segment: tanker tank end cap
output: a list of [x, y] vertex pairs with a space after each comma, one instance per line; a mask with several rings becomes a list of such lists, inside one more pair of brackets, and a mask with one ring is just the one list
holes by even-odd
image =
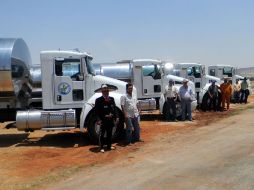
[[183, 83], [186, 83], [190, 81], [187, 79], [183, 79]]

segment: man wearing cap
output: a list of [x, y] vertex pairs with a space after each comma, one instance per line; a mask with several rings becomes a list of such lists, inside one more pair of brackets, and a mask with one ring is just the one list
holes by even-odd
[[[222, 102], [222, 111], [224, 110], [229, 110], [230, 104], [230, 100], [232, 93], [232, 86], [227, 78], [224, 78], [224, 83], [221, 84], [219, 88], [221, 90]], [[225, 107], [225, 101], [227, 104], [227, 109]]]
[[247, 79], [245, 76], [244, 79], [241, 84], [241, 94], [240, 103], [243, 103], [243, 101], [246, 105], [249, 93]]
[[180, 88], [179, 91], [179, 95], [181, 100], [182, 116], [182, 121], [185, 121], [186, 117], [187, 117], [189, 121], [192, 121], [191, 104], [191, 102], [193, 98], [191, 98], [195, 95], [194, 94], [191, 88], [192, 87], [189, 87], [187, 83], [188, 83], [188, 80], [186, 79], [183, 80], [183, 84]]
[[[164, 96], [166, 101], [166, 120], [171, 121], [169, 120], [174, 121], [176, 120], [176, 102], [178, 95], [176, 87], [174, 86], [174, 82], [171, 78], [169, 81], [169, 83], [165, 88], [164, 92]], [[171, 115], [170, 110], [172, 110], [172, 114]]]
[[[95, 111], [97, 115], [97, 124], [101, 125], [100, 131], [99, 140], [100, 151], [103, 153], [105, 152], [104, 149], [104, 145], [107, 145], [107, 150], [112, 150], [116, 148], [112, 146], [112, 130], [116, 121], [117, 124], [119, 122], [118, 115], [115, 103], [114, 98], [109, 96], [109, 89], [107, 85], [102, 83], [101, 88], [102, 96], [96, 99], [95, 104]], [[106, 131], [106, 142], [104, 138], [104, 137]]]
[[212, 81], [212, 84], [209, 86], [208, 91], [209, 98], [210, 100], [209, 105], [209, 109], [210, 111], [213, 104], [213, 110], [215, 111], [219, 111], [217, 110], [218, 108], [217, 104], [218, 96], [218, 86], [216, 85], [215, 84], [216, 81]]

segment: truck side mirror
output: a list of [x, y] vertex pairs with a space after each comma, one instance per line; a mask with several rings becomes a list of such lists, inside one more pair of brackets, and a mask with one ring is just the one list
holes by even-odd
[[84, 74], [82, 73], [77, 75], [77, 80], [80, 81], [84, 81]]

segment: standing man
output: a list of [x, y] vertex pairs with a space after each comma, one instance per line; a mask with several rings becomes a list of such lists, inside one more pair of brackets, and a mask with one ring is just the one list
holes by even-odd
[[189, 80], [185, 79], [183, 81], [183, 86], [180, 87], [179, 92], [180, 97], [181, 101], [182, 115], [182, 121], [185, 121], [186, 117], [187, 117], [189, 121], [193, 121], [192, 120], [191, 105], [192, 97], [194, 94], [191, 88], [192, 87], [189, 87], [187, 83], [189, 82], [187, 81]]
[[248, 88], [247, 78], [245, 76], [244, 79], [241, 84], [241, 96], [240, 103], [243, 103], [243, 101], [246, 105], [248, 97], [249, 93]]
[[[171, 78], [169, 81], [169, 83], [165, 88], [164, 92], [164, 96], [166, 101], [166, 120], [171, 121], [169, 120], [175, 121], [176, 119], [176, 104], [177, 98], [178, 96], [176, 87], [174, 86], [174, 82]], [[172, 115], [170, 111], [170, 110], [172, 110]]]
[[[230, 104], [230, 100], [232, 93], [232, 87], [230, 83], [227, 78], [224, 78], [224, 83], [221, 84], [219, 88], [220, 88], [222, 97], [222, 111], [224, 110], [229, 110]], [[227, 104], [227, 109], [225, 107], [225, 101]]]
[[[127, 144], [130, 144], [132, 142], [142, 141], [140, 139], [140, 135], [139, 116], [139, 112], [137, 104], [137, 100], [136, 98], [132, 96], [133, 86], [131, 83], [127, 83], [129, 84], [126, 84], [126, 94], [121, 97], [120, 101], [122, 110], [124, 114], [126, 125], [126, 138]], [[133, 133], [132, 135], [132, 130], [134, 130]]]
[[[107, 149], [109, 150], [113, 150], [116, 148], [112, 146], [112, 130], [116, 121], [117, 124], [119, 121], [118, 114], [117, 112], [115, 103], [114, 98], [109, 96], [109, 89], [107, 85], [102, 83], [101, 88], [102, 96], [96, 99], [95, 104], [95, 111], [97, 115], [97, 124], [101, 125], [100, 131], [99, 140], [100, 151], [103, 153], [105, 152], [104, 147], [104, 145], [107, 145]], [[104, 137], [106, 131], [106, 141], [105, 141]]]
[[241, 86], [238, 79], [237, 81], [236, 79], [236, 84], [234, 84], [233, 89], [233, 94], [235, 103], [239, 103], [240, 100], [240, 96]]
[[210, 98], [209, 107], [210, 111], [211, 109], [212, 104], [213, 106], [213, 110], [216, 111], [217, 111], [218, 107], [217, 105], [218, 95], [218, 88], [216, 84], [215, 86], [215, 82], [217, 81], [212, 81], [212, 83], [209, 87], [208, 90], [209, 100]]

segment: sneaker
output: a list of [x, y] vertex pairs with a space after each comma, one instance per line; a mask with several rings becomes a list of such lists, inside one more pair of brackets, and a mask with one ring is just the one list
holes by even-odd
[[110, 150], [115, 150], [116, 149], [113, 145], [112, 147], [111, 145]]
[[100, 152], [103, 153], [106, 151], [103, 149], [101, 149]]

